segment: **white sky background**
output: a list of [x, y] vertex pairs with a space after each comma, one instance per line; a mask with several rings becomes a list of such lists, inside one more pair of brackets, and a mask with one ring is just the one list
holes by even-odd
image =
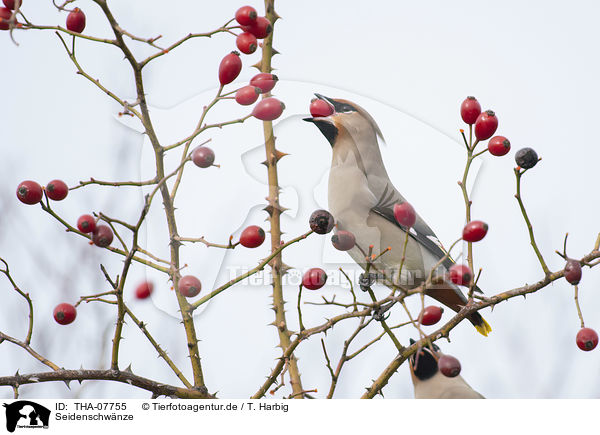
[[[595, 22], [599, 9], [594, 2], [576, 2], [565, 6], [557, 2], [389, 2], [377, 5], [357, 1], [280, 2], [275, 8], [283, 18], [276, 24], [275, 47], [282, 53], [273, 60], [281, 81], [274, 93], [288, 105], [277, 131], [279, 150], [292, 154], [280, 161], [283, 206], [292, 208], [283, 221], [286, 241], [305, 230], [309, 212], [327, 204], [321, 184], [331, 156], [329, 146], [317, 129], [299, 120], [307, 111], [312, 92], [355, 100], [376, 118], [388, 143], [382, 149], [394, 182], [448, 245], [461, 233], [463, 206], [456, 181], [462, 173], [459, 104], [468, 95], [476, 95], [484, 109], [494, 109], [500, 120], [499, 134], [509, 137], [514, 148], [507, 157], [483, 157], [473, 197], [473, 215], [491, 224], [487, 237], [475, 247], [476, 264], [485, 268], [479, 285], [488, 295], [540, 279], [541, 270], [534, 255], [514, 196], [514, 151], [531, 145], [544, 159], [524, 177], [522, 192], [541, 250], [553, 271], [564, 263], [553, 251], [561, 248], [565, 232], [570, 232], [568, 251], [575, 258], [590, 252], [598, 232], [599, 205], [593, 181], [600, 155], [596, 137], [599, 64], [596, 54], [600, 33]], [[43, 184], [56, 177], [72, 185], [86, 178], [125, 180], [149, 177], [148, 143], [114, 119], [120, 108], [84, 79], [78, 76], [53, 32], [14, 32], [21, 47], [13, 46], [6, 32], [0, 33], [4, 103], [0, 107], [2, 134], [0, 255], [10, 263], [15, 280], [34, 298], [36, 323], [33, 347], [65, 368], [107, 367], [115, 315], [112, 308], [89, 304], [80, 307], [75, 324], [62, 328], [50, 318], [55, 304], [107, 289], [97, 265], [102, 261], [114, 276], [120, 269], [120, 260], [64, 231], [37, 207], [23, 206], [13, 192], [22, 179], [34, 179]], [[466, 321], [453, 331], [451, 343], [440, 342], [442, 350], [461, 359], [465, 380], [489, 398], [599, 397], [600, 351], [580, 352], [573, 341], [579, 326], [571, 286], [561, 281], [525, 299], [519, 298], [482, 312], [495, 330], [483, 339]], [[262, 224], [266, 213], [259, 211], [266, 195], [260, 122], [251, 119], [243, 125], [207, 133], [197, 143], [210, 137], [222, 169], [188, 167], [177, 205], [181, 234], [221, 242], [247, 224]], [[217, 298], [196, 320], [208, 388], [223, 397], [248, 397], [259, 387], [280, 353], [275, 328], [264, 326], [273, 320], [268, 286], [239, 286]], [[146, 89], [161, 138], [169, 143], [189, 133], [202, 107], [215, 93], [217, 67], [223, 55], [236, 47], [233, 35], [219, 35], [209, 40], [193, 40], [145, 69]], [[145, 0], [110, 4], [121, 25], [134, 34], [149, 37], [163, 34], [163, 45], [187, 33], [212, 30], [228, 20], [240, 3], [175, 1], [168, 3]], [[157, 288], [152, 302], [129, 302], [170, 355], [188, 371], [183, 330], [172, 316], [175, 300], [164, 277], [151, 275]], [[137, 218], [141, 195], [138, 189], [89, 187], [75, 191], [54, 207], [72, 223], [82, 213], [97, 211], [128, 220]], [[235, 265], [254, 265], [268, 250], [266, 242], [260, 249], [226, 252], [195, 245], [183, 250], [184, 260], [203, 283], [203, 293], [228, 278]], [[77, 56], [86, 70], [121, 97], [135, 100], [128, 67], [115, 48], [80, 42]], [[367, 354], [352, 360], [343, 370], [336, 397], [358, 397], [394, 356], [393, 346], [384, 338]], [[124, 368], [131, 360], [134, 372], [166, 382], [177, 382], [134, 325], [127, 326], [120, 360]], [[67, 390], [63, 383], [22, 387], [22, 397], [148, 397], [146, 392], [118, 384], [90, 383]], [[314, 237], [284, 253], [284, 262], [299, 269], [349, 261], [328, 248], [328, 237]], [[317, 336], [298, 348], [304, 387], [326, 393], [329, 382]], [[26, 306], [0, 276], [3, 305], [0, 330], [21, 338], [25, 332]], [[599, 272], [585, 269], [579, 295], [587, 326], [600, 330]], [[45, 368], [12, 344], [0, 344], [0, 374], [38, 372]], [[163, 214], [157, 199], [149, 220], [147, 245], [164, 252]], [[412, 390], [407, 368], [403, 365], [384, 390], [387, 398], [411, 398]], [[23, 6], [29, 19], [40, 24], [64, 24], [65, 14], [56, 13], [48, 0], [46, 6]], [[109, 36], [108, 28], [92, 2], [80, 1], [89, 21], [85, 33]], [[336, 362], [344, 339], [353, 330], [351, 322], [326, 336], [328, 351]], [[209, 122], [232, 119], [249, 111], [230, 102], [217, 107]], [[315, 325], [337, 311], [308, 305], [304, 311], [306, 326]], [[243, 86], [257, 71], [248, 67], [260, 58], [257, 54], [242, 57], [244, 68], [237, 83]], [[296, 327], [296, 285], [286, 288], [290, 326]], [[318, 300], [319, 294], [345, 296], [345, 289], [332, 285], [306, 299]], [[144, 276], [144, 268], [133, 268], [129, 290]], [[405, 327], [398, 335], [404, 343], [416, 333]], [[378, 327], [365, 331], [365, 341], [379, 332]], [[0, 397], [12, 397], [11, 389], [0, 389]], [[393, 320], [405, 320], [398, 309]], [[140, 46], [139, 57], [151, 51]]]

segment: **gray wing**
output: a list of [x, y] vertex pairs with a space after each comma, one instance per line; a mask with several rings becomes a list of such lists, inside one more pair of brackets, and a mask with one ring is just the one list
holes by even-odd
[[[441, 243], [430, 227], [425, 223], [421, 217], [417, 215], [417, 219], [415, 224], [412, 228], [408, 229], [399, 224], [394, 217], [393, 208], [394, 204], [406, 202], [404, 198], [399, 193], [389, 182], [383, 192], [377, 204], [371, 210], [378, 214], [402, 229], [409, 234], [412, 238], [429, 251], [433, 256], [439, 260], [446, 256], [446, 252], [442, 247]], [[455, 263], [449, 255], [442, 263], [448, 269]]]

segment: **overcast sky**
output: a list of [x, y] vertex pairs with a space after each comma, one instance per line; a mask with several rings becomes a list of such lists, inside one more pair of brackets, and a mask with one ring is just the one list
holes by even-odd
[[[315, 208], [327, 207], [326, 178], [332, 151], [315, 127], [303, 122], [313, 92], [356, 101], [375, 117], [387, 142], [382, 148], [387, 169], [395, 184], [447, 245], [461, 234], [464, 210], [458, 185], [464, 157], [460, 142], [459, 104], [468, 95], [476, 95], [484, 109], [494, 109], [499, 119], [498, 133], [508, 137], [514, 149], [505, 157], [482, 156], [474, 172], [473, 216], [490, 224], [488, 236], [474, 248], [476, 266], [485, 268], [479, 284], [487, 296], [541, 279], [542, 275], [514, 196], [514, 152], [524, 146], [534, 147], [543, 160], [523, 178], [522, 194], [540, 246], [551, 270], [563, 268], [563, 260], [554, 253], [569, 232], [568, 254], [580, 258], [592, 249], [600, 228], [596, 178], [600, 149], [595, 128], [599, 114], [597, 2], [438, 1], [412, 2], [307, 1], [278, 3], [274, 46], [282, 53], [272, 60], [281, 81], [273, 92], [288, 106], [276, 128], [279, 149], [291, 155], [281, 160], [282, 204], [291, 209], [283, 219], [286, 241], [306, 230], [308, 217]], [[121, 261], [69, 234], [37, 207], [21, 205], [13, 194], [20, 180], [33, 179], [43, 184], [57, 177], [72, 185], [90, 177], [119, 180], [151, 177], [150, 148], [135, 123], [117, 118], [120, 108], [76, 72], [52, 31], [16, 31], [17, 48], [5, 32], [0, 33], [2, 59], [1, 158], [0, 223], [0, 256], [9, 262], [16, 282], [34, 298], [36, 325], [33, 346], [62, 367], [107, 368], [115, 313], [109, 306], [83, 305], [73, 326], [61, 327], [50, 318], [55, 304], [107, 289], [98, 267], [101, 261], [115, 276], [120, 270]], [[517, 298], [482, 313], [494, 329], [488, 338], [481, 337], [466, 321], [452, 332], [451, 343], [439, 342], [442, 350], [461, 359], [464, 379], [489, 398], [591, 398], [599, 395], [600, 352], [581, 353], [574, 344], [579, 325], [571, 286], [562, 280], [525, 299]], [[181, 234], [221, 243], [250, 223], [268, 228], [262, 208], [267, 191], [260, 122], [251, 119], [243, 125], [207, 133], [197, 143], [209, 138], [222, 168], [188, 168], [177, 203]], [[247, 397], [255, 392], [280, 353], [275, 328], [264, 326], [273, 321], [267, 279], [226, 291], [197, 316], [197, 328], [208, 387], [223, 397]], [[234, 36], [223, 34], [210, 39], [193, 40], [145, 69], [146, 91], [160, 138], [167, 144], [186, 136], [216, 91], [218, 63], [235, 45]], [[162, 35], [162, 45], [189, 33], [213, 30], [229, 20], [241, 4], [229, 1], [200, 2], [142, 0], [109, 3], [122, 28], [143, 37]], [[188, 370], [183, 330], [177, 322], [175, 300], [164, 277], [135, 266], [130, 277], [128, 301], [175, 360]], [[95, 211], [132, 221], [138, 214], [143, 192], [135, 188], [88, 188], [73, 191], [56, 209], [72, 223], [81, 214]], [[183, 249], [184, 263], [203, 281], [203, 293], [257, 262], [269, 250], [265, 247], [227, 252], [194, 245]], [[124, 99], [135, 100], [130, 71], [116, 48], [79, 41], [78, 58], [84, 68]], [[286, 252], [283, 260], [296, 269], [286, 290], [291, 328], [297, 326], [295, 276], [308, 267], [355, 269], [350, 259], [329, 248], [328, 237], [314, 237]], [[385, 337], [368, 353], [351, 362], [344, 370], [336, 397], [358, 397], [394, 356], [394, 349]], [[133, 325], [127, 326], [121, 360], [124, 368], [131, 360], [134, 372], [170, 383], [178, 382]], [[146, 392], [121, 385], [83, 384], [68, 391], [63, 383], [23, 387], [22, 397], [148, 397]], [[298, 348], [304, 387], [327, 391], [330, 382], [317, 336]], [[26, 327], [26, 306], [0, 276], [3, 303], [0, 330], [22, 338]], [[600, 271], [585, 269], [579, 294], [587, 326], [600, 330]], [[39, 371], [45, 368], [12, 344], [1, 343], [0, 375]], [[156, 200], [143, 239], [158, 254], [166, 252], [162, 209]], [[50, 1], [35, 7], [25, 0], [24, 12], [35, 24], [64, 24], [65, 14], [56, 12]], [[78, 1], [87, 16], [87, 34], [110, 37], [109, 28], [92, 1]], [[408, 367], [402, 366], [384, 390], [387, 398], [412, 398]], [[208, 122], [229, 121], [250, 111], [227, 101], [216, 107]], [[153, 301], [135, 302], [130, 292], [147, 273], [157, 286]], [[329, 353], [337, 356], [353, 327], [350, 323], [326, 336]], [[307, 305], [304, 324], [315, 325], [339, 310]], [[242, 57], [244, 69], [230, 90], [246, 83], [257, 71], [249, 67], [260, 58], [257, 54]], [[306, 297], [316, 302], [321, 294], [348, 297], [337, 275], [321, 293]], [[403, 343], [416, 332], [405, 327], [398, 334]], [[364, 342], [379, 333], [378, 326], [365, 331]], [[152, 51], [141, 45], [136, 53], [141, 57]], [[12, 397], [11, 389], [0, 389], [0, 397]], [[392, 320], [406, 320], [398, 309]]]

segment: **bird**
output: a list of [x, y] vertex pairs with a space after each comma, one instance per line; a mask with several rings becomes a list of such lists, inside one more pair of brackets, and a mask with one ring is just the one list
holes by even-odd
[[[411, 355], [409, 362], [409, 367], [414, 388], [415, 399], [485, 399], [485, 397], [471, 387], [460, 375], [453, 377], [446, 377], [439, 371], [437, 361], [432, 352], [428, 347], [423, 347], [415, 354]], [[436, 345], [432, 343], [432, 347], [439, 358], [442, 354]], [[410, 339], [411, 344], [415, 344], [415, 340]]]
[[[331, 145], [332, 157], [328, 186], [328, 207], [335, 220], [337, 229], [351, 232], [355, 238], [355, 246], [348, 251], [353, 260], [366, 270], [368, 252], [381, 253], [389, 247], [388, 251], [378, 256], [371, 266], [389, 278], [393, 284], [409, 289], [422, 285], [433, 269], [433, 278], [425, 293], [456, 312], [467, 304], [467, 299], [458, 287], [444, 278], [448, 270], [454, 263], [433, 231], [417, 213], [415, 225], [407, 229], [396, 221], [393, 210], [395, 205], [407, 202], [391, 182], [385, 167], [379, 147], [378, 138], [383, 140], [383, 136], [376, 122], [368, 112], [355, 103], [342, 99], [335, 99], [315, 94], [318, 99], [326, 101], [333, 106], [334, 112], [328, 116], [308, 117], [303, 120], [315, 125]], [[492, 328], [477, 311], [466, 316], [478, 331], [486, 337]], [[401, 274], [397, 273], [402, 260], [407, 231], [408, 239]]]

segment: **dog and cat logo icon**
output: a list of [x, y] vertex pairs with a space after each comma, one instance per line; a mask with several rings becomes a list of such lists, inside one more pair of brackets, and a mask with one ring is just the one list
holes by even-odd
[[51, 411], [45, 407], [34, 402], [21, 400], [8, 404], [4, 403], [6, 418], [6, 427], [9, 432], [14, 432], [16, 428], [48, 428]]

